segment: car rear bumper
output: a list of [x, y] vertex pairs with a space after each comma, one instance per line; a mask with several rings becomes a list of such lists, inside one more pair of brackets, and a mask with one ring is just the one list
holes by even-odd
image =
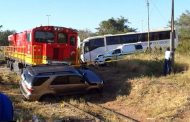
[[34, 95], [32, 95], [26, 92], [26, 91], [23, 87], [21, 83], [20, 85], [20, 90], [21, 94], [25, 97], [24, 98], [30, 101], [34, 101], [38, 98]]

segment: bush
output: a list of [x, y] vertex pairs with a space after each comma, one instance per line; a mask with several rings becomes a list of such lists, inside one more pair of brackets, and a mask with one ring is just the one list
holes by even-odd
[[190, 50], [189, 52], [190, 48], [190, 39], [182, 39], [181, 43], [179, 44], [177, 50], [179, 53], [186, 54], [190, 55]]

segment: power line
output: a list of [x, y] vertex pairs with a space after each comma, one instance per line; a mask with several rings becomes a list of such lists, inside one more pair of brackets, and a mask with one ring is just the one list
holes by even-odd
[[155, 2], [152, 1], [154, 0], [151, 0], [151, 2], [153, 5], [157, 10], [163, 21], [166, 22], [164, 21], [168, 19], [162, 14], [162, 13], [158, 7], [155, 3]]

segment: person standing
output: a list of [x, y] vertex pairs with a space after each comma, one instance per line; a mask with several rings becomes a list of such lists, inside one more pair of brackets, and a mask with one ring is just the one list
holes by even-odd
[[164, 75], [166, 76], [166, 75], [171, 73], [171, 62], [172, 54], [172, 50], [171, 52], [169, 47], [168, 47], [165, 52], [165, 56], [164, 65], [164, 69], [163, 67], [164, 71]]

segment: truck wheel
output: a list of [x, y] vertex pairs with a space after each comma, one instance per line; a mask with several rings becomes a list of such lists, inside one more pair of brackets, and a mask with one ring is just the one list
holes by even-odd
[[14, 68], [13, 67], [13, 62], [11, 61], [9, 62], [10, 66], [9, 64], [10, 67], [9, 67], [12, 72]]
[[9, 62], [10, 63], [9, 59], [8, 61], [7, 59], [6, 64], [7, 68], [11, 67], [10, 66]]
[[20, 70], [19, 68], [19, 73], [22, 74], [23, 72], [23, 68], [21, 68]]
[[18, 63], [19, 74], [22, 74], [23, 72], [24, 64], [20, 63]]

